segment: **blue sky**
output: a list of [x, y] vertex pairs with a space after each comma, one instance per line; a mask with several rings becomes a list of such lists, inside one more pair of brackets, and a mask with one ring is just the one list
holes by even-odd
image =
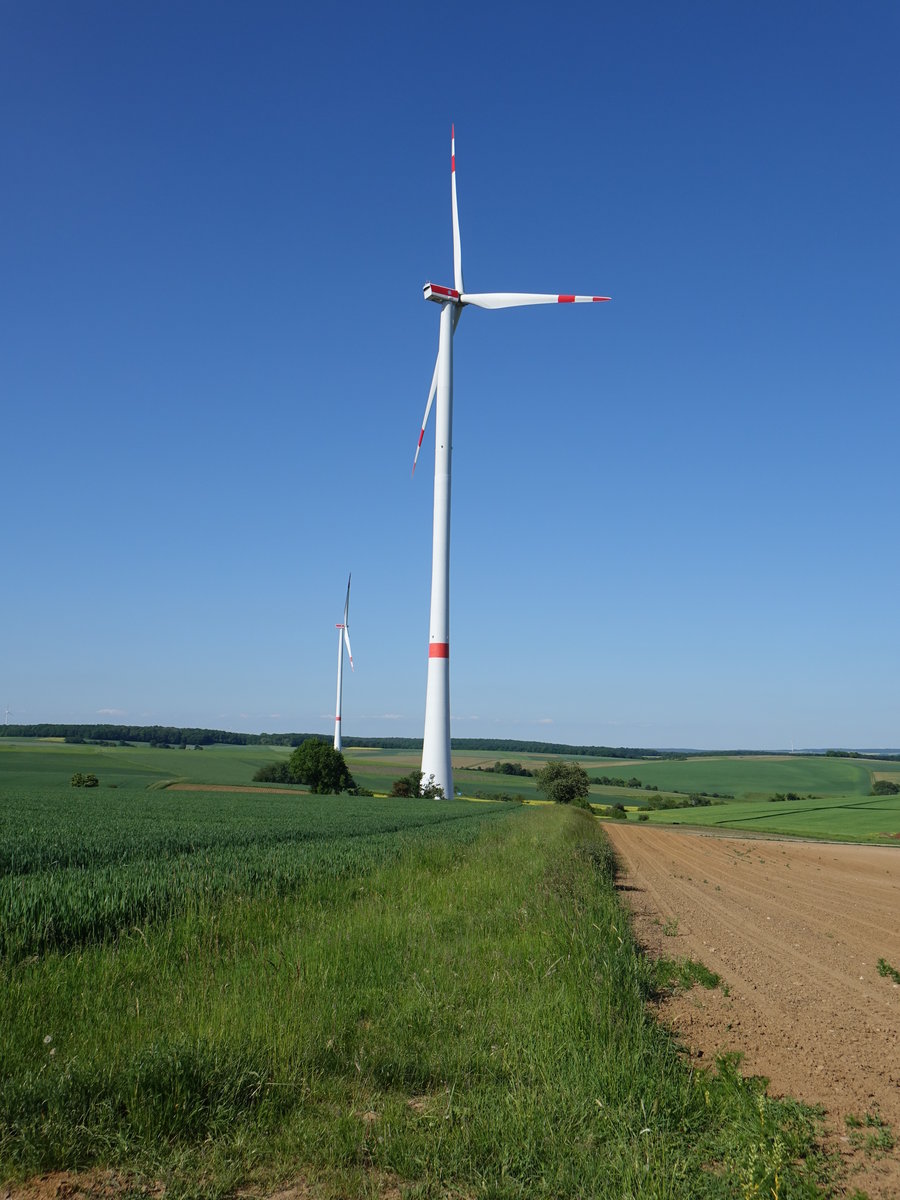
[[17, 722], [118, 720], [259, 730], [331, 730], [337, 622], [349, 570], [355, 674], [345, 674], [345, 734], [421, 735], [428, 631], [433, 445], [430, 427], [414, 482], [409, 471], [437, 348], [438, 309], [422, 301], [423, 282], [452, 283], [448, 130], [455, 121], [463, 262], [469, 289], [609, 293], [611, 305], [465, 312], [456, 335], [451, 610], [453, 735], [712, 748], [900, 745], [896, 451], [900, 435], [899, 10], [888, 3], [816, 3], [464, 6], [6, 3], [0, 13], [0, 294], [4, 520], [0, 700]]

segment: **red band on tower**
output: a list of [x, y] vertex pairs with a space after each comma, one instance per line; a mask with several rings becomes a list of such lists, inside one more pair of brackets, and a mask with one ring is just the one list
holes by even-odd
[[430, 643], [429, 648], [429, 658], [449, 658], [449, 643]]

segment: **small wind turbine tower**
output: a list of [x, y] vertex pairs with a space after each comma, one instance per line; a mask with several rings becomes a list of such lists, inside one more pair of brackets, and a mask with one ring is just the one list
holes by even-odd
[[436, 397], [434, 505], [432, 577], [425, 720], [422, 761], [422, 772], [426, 781], [432, 776], [448, 798], [453, 796], [450, 729], [449, 662], [449, 560], [453, 379], [453, 337], [464, 307], [470, 305], [484, 309], [496, 309], [541, 304], [593, 303], [610, 300], [608, 296], [593, 296], [497, 292], [493, 293], [466, 293], [463, 281], [455, 167], [455, 131], [451, 126], [451, 202], [454, 284], [452, 288], [428, 283], [424, 285], [424, 298], [441, 306], [438, 352], [413, 465], [414, 470], [432, 405]]
[[343, 617], [343, 622], [336, 625], [338, 632], [337, 689], [334, 743], [334, 749], [340, 751], [342, 748], [341, 729], [343, 649], [345, 642], [351, 668], [353, 671], [353, 662], [349, 636], [349, 614], [350, 576], [348, 576], [348, 582]]

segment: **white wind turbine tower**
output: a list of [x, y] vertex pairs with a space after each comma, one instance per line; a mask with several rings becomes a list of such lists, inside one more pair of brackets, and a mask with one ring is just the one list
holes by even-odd
[[349, 636], [349, 602], [351, 574], [348, 578], [348, 582], [343, 617], [343, 622], [336, 625], [338, 632], [337, 689], [334, 743], [334, 749], [340, 751], [342, 747], [341, 731], [342, 685], [343, 652], [345, 642], [351, 668], [353, 671], [353, 662]]
[[449, 679], [449, 557], [452, 427], [453, 336], [463, 308], [468, 305], [488, 310], [528, 305], [607, 301], [610, 297], [527, 293], [466, 293], [463, 283], [455, 166], [455, 131], [451, 126], [451, 194], [454, 284], [452, 288], [425, 283], [424, 297], [441, 305], [439, 348], [413, 466], [413, 473], [432, 405], [436, 397], [433, 549], [428, 668], [422, 770], [425, 779], [432, 777], [448, 797], [454, 796], [451, 757]]

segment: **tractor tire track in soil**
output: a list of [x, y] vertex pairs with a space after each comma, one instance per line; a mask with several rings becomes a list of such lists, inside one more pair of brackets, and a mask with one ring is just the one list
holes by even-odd
[[[771, 1092], [825, 1107], [828, 1140], [845, 1158], [851, 1188], [864, 1188], [874, 1200], [900, 1197], [900, 1145], [885, 1153], [859, 1144], [880, 1133], [878, 1127], [865, 1127], [866, 1113], [884, 1122], [900, 1144], [900, 986], [877, 972], [880, 958], [900, 969], [900, 850], [884, 847], [733, 837], [611, 822], [605, 826], [620, 863], [619, 888], [631, 911], [636, 939], [653, 957], [696, 959], [721, 976], [722, 986], [712, 991], [697, 987], [660, 1002], [660, 1018], [674, 1030], [692, 1056], [711, 1063], [720, 1051], [741, 1052], [743, 1073], [768, 1076]], [[847, 1127], [846, 1116], [864, 1121], [861, 1129]]]

